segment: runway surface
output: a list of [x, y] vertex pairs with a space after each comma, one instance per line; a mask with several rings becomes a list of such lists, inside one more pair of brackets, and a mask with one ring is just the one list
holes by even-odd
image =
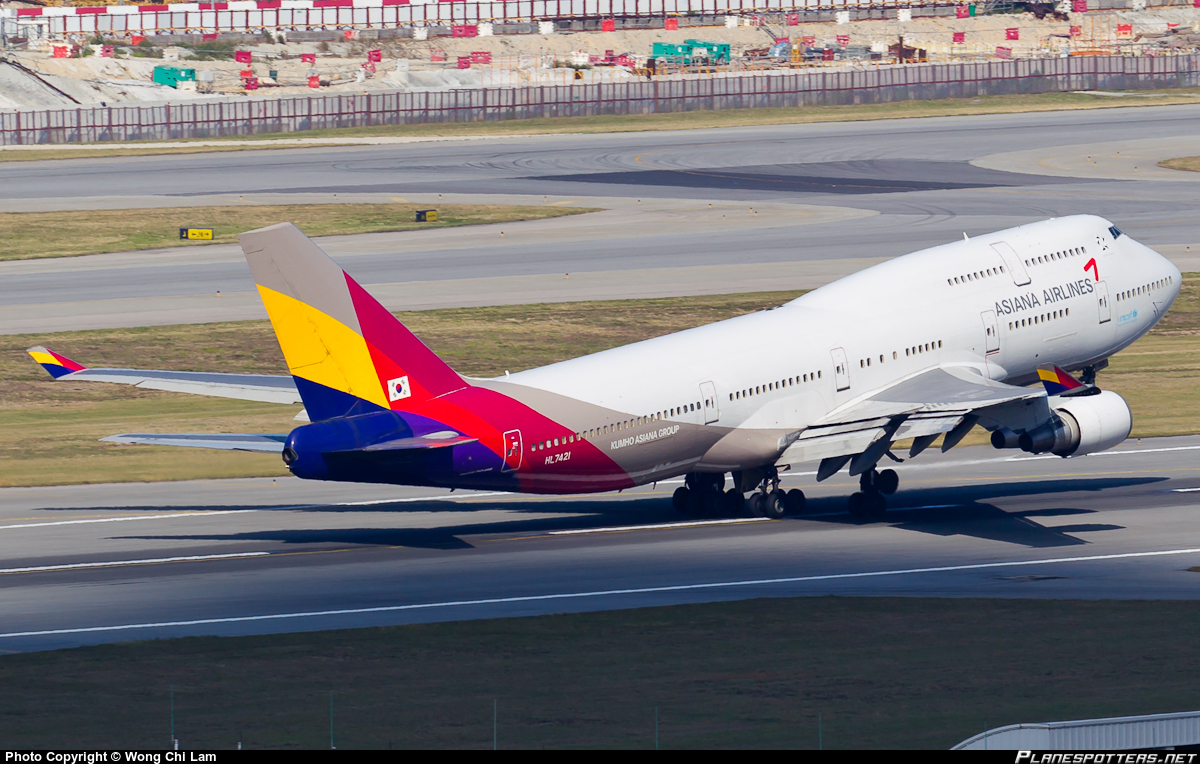
[[884, 521], [859, 525], [843, 510], [855, 482], [842, 474], [818, 486], [811, 474], [791, 474], [784, 482], [808, 491], [812, 514], [790, 520], [684, 521], [671, 510], [672, 483], [591, 497], [548, 498], [262, 479], [0, 490], [0, 651], [30, 651], [114, 641], [201, 634], [233, 635], [595, 610], [758, 597], [820, 594], [991, 597], [1186, 599], [1199, 598], [1200, 534], [1200, 437], [1130, 440], [1112, 452], [1069, 460], [967, 447], [898, 465], [902, 484]]
[[[590, 206], [607, 210], [593, 215], [502, 226], [330, 238], [322, 246], [392, 309], [813, 287], [878, 261], [918, 249], [1054, 216], [1089, 212], [1108, 217], [1136, 238], [1162, 251], [1185, 271], [1200, 270], [1200, 243], [1193, 215], [1200, 200], [1200, 175], [1156, 168], [1159, 158], [1200, 153], [1199, 105], [598, 135], [514, 137], [394, 145], [0, 164], [0, 199], [13, 211], [262, 202], [377, 201], [524, 203]], [[263, 317], [243, 260], [233, 245], [0, 264], [0, 331], [8, 333]]]

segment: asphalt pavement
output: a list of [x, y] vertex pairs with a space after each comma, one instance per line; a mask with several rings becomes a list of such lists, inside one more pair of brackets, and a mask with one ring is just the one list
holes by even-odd
[[[512, 137], [405, 144], [0, 164], [0, 204], [12, 211], [221, 204], [406, 199], [420, 204], [459, 201], [589, 206], [607, 211], [581, 217], [473, 228], [323, 239], [326, 250], [392, 309], [809, 288], [906, 252], [1049, 217], [1085, 213], [1104, 215], [1187, 270], [1200, 270], [1200, 245], [1193, 214], [1200, 199], [1200, 175], [1157, 169], [1157, 158], [1200, 153], [1199, 105], [615, 134]], [[215, 246], [186, 252], [170, 250], [0, 264], [0, 333], [240, 319], [263, 316], [237, 247]]]

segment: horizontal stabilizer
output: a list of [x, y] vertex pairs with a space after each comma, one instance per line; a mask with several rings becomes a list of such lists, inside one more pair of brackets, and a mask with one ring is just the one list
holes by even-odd
[[288, 434], [265, 434], [243, 433], [220, 434], [182, 433], [128, 433], [101, 438], [102, 442], [125, 444], [158, 445], [261, 452], [281, 454]]

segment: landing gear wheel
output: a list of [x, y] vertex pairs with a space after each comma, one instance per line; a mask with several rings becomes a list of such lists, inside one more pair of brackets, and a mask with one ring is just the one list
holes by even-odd
[[693, 502], [692, 492], [687, 487], [679, 487], [674, 492], [672, 498], [673, 505], [676, 511], [686, 516], [691, 516], [695, 514], [695, 510]]
[[702, 490], [693, 493], [693, 500], [696, 504], [697, 508], [696, 515], [703, 517], [711, 517], [716, 516], [721, 508], [721, 500], [724, 495], [710, 490]]
[[848, 498], [848, 509], [851, 516], [858, 520], [864, 519], [868, 511], [868, 498], [867, 494], [860, 492], [855, 492]]
[[722, 504], [725, 515], [731, 517], [740, 517], [744, 515], [745, 511], [745, 499], [742, 493], [734, 487], [724, 493], [722, 499]]
[[868, 516], [874, 519], [880, 519], [885, 515], [887, 506], [886, 499], [882, 493], [866, 493]]
[[894, 469], [887, 469], [878, 473], [874, 480], [874, 484], [878, 491], [885, 495], [890, 495], [894, 494], [898, 487], [899, 479], [898, 475]]
[[806, 510], [806, 498], [804, 492], [798, 489], [792, 489], [786, 492], [785, 502], [786, 514], [791, 515], [802, 515]]
[[761, 502], [762, 514], [766, 517], [772, 519], [780, 519], [785, 515], [786, 509], [786, 502], [785, 493], [779, 489], [775, 489], [766, 494]]
[[750, 516], [757, 517], [761, 517], [765, 516], [764, 511], [764, 501], [765, 497], [760, 492], [755, 492], [747, 499], [746, 504]]

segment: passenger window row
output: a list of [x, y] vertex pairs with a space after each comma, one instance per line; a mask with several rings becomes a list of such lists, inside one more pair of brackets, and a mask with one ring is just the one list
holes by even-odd
[[1086, 247], [1079, 247], [1077, 248], [1072, 248], [1043, 256], [1039, 256], [1025, 260], [1025, 265], [1028, 267], [1057, 261], [1081, 255], [1086, 255]]
[[560, 438], [556, 438], [540, 441], [533, 445], [531, 451], [539, 451], [551, 448], [568, 445], [577, 441], [588, 440], [598, 437], [612, 434], [656, 421], [660, 421], [668, 416], [672, 417], [701, 410], [702, 405], [699, 401], [672, 408], [646, 416], [632, 418], [627, 420], [574, 433]]
[[1069, 308], [1057, 310], [1031, 317], [1009, 322], [1009, 329], [1024, 328], [1028, 326], [1038, 325], [1045, 322], [1069, 316]]
[[1173, 283], [1173, 277], [1168, 277], [1134, 289], [1121, 292], [1117, 294], [1117, 300], [1122, 301], [1127, 300], [1136, 295], [1140, 295], [1145, 294], [1154, 289], [1158, 289], [1169, 285]]
[[[942, 347], [942, 340], [920, 344], [916, 346], [911, 346], [905, 349], [905, 353], [906, 357], [914, 356], [926, 352], [938, 349]], [[860, 368], [866, 368], [873, 366], [873, 360], [870, 356], [864, 359], [860, 359]], [[878, 363], [881, 364], [885, 362], [885, 356], [881, 353], [878, 357]], [[892, 356], [894, 360], [898, 360], [898, 351], [893, 351]]]
[[814, 373], [803, 374], [763, 385], [757, 386], [734, 392], [729, 394], [729, 401], [739, 400], [764, 393], [814, 381], [823, 377], [820, 370]]
[[960, 276], [947, 279], [948, 284], [952, 286], [972, 282], [1004, 273], [1006, 271], [1002, 265], [998, 267], [990, 268]]

